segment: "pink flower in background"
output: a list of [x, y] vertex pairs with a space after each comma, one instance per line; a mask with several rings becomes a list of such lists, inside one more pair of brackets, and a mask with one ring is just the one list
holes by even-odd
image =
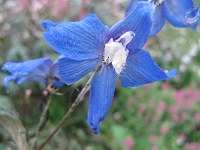
[[169, 89], [169, 83], [167, 82], [163, 82], [162, 86], [162, 90], [164, 90], [165, 91]]
[[171, 114], [176, 113], [179, 111], [179, 106], [178, 105], [174, 105], [169, 107], [169, 111]]
[[130, 97], [129, 99], [128, 97], [127, 103], [128, 105], [132, 105], [135, 101], [134, 98]]
[[165, 102], [161, 101], [162, 102], [159, 102], [157, 107], [158, 111], [163, 112], [165, 111], [167, 106]]
[[124, 148], [124, 149], [128, 150], [133, 148], [135, 144], [134, 138], [133, 138], [129, 136], [127, 136], [124, 140], [123, 144]]
[[149, 116], [145, 116], [144, 119], [145, 122], [149, 122], [150, 121], [150, 117]]
[[49, 7], [51, 5], [52, 1], [50, 0], [40, 0], [40, 1], [44, 8], [45, 7]]
[[173, 97], [177, 99], [178, 100], [183, 100], [185, 96], [185, 90], [183, 89], [181, 89], [177, 91], [173, 94]]
[[146, 105], [144, 103], [139, 105], [139, 110], [140, 112], [144, 112], [146, 109]]
[[79, 11], [78, 18], [78, 19], [82, 19], [87, 13], [84, 9], [82, 9]]
[[157, 142], [157, 138], [155, 134], [154, 136], [153, 134], [149, 136], [149, 140], [152, 144], [153, 143]]
[[183, 144], [187, 138], [185, 134], [181, 134], [181, 136], [180, 134], [176, 142], [178, 145], [183, 145]]
[[152, 150], [160, 150], [158, 148], [154, 146], [154, 147], [150, 149]]
[[153, 116], [153, 120], [155, 121], [158, 121], [160, 118], [161, 117], [157, 114]]
[[180, 119], [179, 115], [177, 114], [172, 114], [172, 119], [176, 122], [178, 122]]
[[51, 7], [53, 7], [52, 11], [53, 9], [55, 16], [62, 16], [64, 13], [65, 15], [65, 13], [67, 10], [67, 4], [68, 0], [57, 0], [53, 3], [55, 4]]
[[191, 143], [187, 144], [184, 146], [184, 150], [200, 150], [200, 143]]
[[144, 86], [146, 92], [148, 92], [151, 88], [152, 84], [148, 84]]
[[1, 29], [0, 33], [0, 37], [4, 37], [8, 36], [8, 31], [4, 29]]
[[181, 115], [183, 120], [185, 120], [189, 118], [189, 116], [187, 112], [183, 112]]
[[168, 128], [166, 126], [162, 126], [160, 129], [160, 133], [163, 135], [167, 135], [168, 131]]
[[195, 114], [194, 115], [194, 120], [195, 122], [199, 122], [200, 120], [200, 112], [199, 112]]
[[30, 7], [30, 5], [31, 1], [29, 0], [17, 0], [18, 7], [19, 6], [23, 8], [21, 9], [28, 9], [26, 8]]

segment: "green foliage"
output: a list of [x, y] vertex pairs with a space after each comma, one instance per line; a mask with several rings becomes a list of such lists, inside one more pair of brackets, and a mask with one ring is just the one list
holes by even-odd
[[[63, 150], [97, 150], [114, 149], [116, 150], [127, 149], [125, 142], [128, 137], [133, 140], [131, 149], [142, 150], [157, 148], [164, 150], [180, 150], [185, 148], [188, 144], [195, 143], [200, 143], [200, 118], [198, 113], [200, 112], [200, 96], [198, 92], [200, 84], [200, 70], [199, 66], [200, 50], [200, 43], [199, 39], [200, 29], [199, 25], [196, 32], [189, 29], [181, 29], [173, 28], [167, 24], [159, 35], [150, 39], [147, 43], [144, 48], [149, 51], [161, 68], [168, 70], [173, 68], [177, 68], [179, 72], [175, 78], [164, 82], [136, 88], [122, 88], [118, 82], [113, 104], [109, 113], [105, 120], [100, 127], [100, 134], [96, 136], [92, 134], [87, 122], [88, 96], [65, 123], [63, 127], [43, 149], [46, 150], [56, 149]], [[51, 4], [36, 8], [31, 1], [26, 4], [19, 4], [15, 7], [7, 5], [16, 3], [13, 1], [0, 1], [0, 65], [7, 61], [22, 61], [34, 58], [43, 57], [49, 57], [55, 60], [58, 56], [45, 41], [42, 36], [43, 29], [40, 24], [43, 20], [48, 19], [55, 21], [77, 21], [89, 13], [96, 13], [102, 22], [110, 26], [124, 17], [124, 9], [129, 1], [115, 2], [108, 0], [90, 0], [84, 1], [80, 0], [68, 1], [66, 5], [55, 3], [59, 1], [51, 1]], [[14, 150], [28, 148], [28, 144], [33, 145], [34, 139], [29, 139], [29, 134], [34, 133], [41, 115], [41, 111], [45, 104], [43, 100], [42, 93], [45, 89], [44, 85], [30, 81], [17, 86], [14, 82], [9, 84], [10, 91], [9, 95], [4, 89], [3, 80], [6, 74], [1, 72], [0, 77], [0, 149], [10, 148]], [[54, 95], [50, 107], [50, 115], [46, 125], [40, 134], [38, 140], [39, 145], [65, 114], [82, 88], [89, 76], [86, 77], [72, 86], [66, 86], [58, 91], [64, 95]], [[183, 134], [187, 137], [184, 140], [179, 137]], [[167, 82], [167, 89], [163, 88]], [[182, 93], [184, 97], [180, 99]], [[29, 141], [27, 145], [27, 138]]]
[[30, 149], [27, 142], [26, 135], [26, 131], [21, 122], [15, 117], [12, 116], [14, 115], [11, 115], [3, 111], [0, 111], [0, 123], [3, 127], [3, 128], [7, 130], [12, 138], [13, 142], [15, 143], [17, 148], [20, 150], [26, 150]]

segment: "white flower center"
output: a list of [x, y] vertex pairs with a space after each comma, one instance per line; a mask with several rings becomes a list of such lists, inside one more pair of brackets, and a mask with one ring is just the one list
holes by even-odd
[[113, 66], [115, 70], [118, 75], [120, 74], [123, 68], [126, 64], [126, 59], [128, 55], [129, 51], [130, 50], [126, 49], [126, 45], [130, 42], [135, 34], [133, 32], [129, 31], [129, 32], [124, 33], [120, 38], [115, 41], [111, 38], [107, 44], [105, 44], [104, 55], [104, 60], [107, 64], [112, 63]]

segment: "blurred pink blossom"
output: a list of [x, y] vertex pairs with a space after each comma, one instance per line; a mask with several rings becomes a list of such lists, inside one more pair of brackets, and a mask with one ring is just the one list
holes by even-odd
[[148, 116], [144, 116], [144, 120], [145, 122], [149, 122], [150, 121], [150, 117]]
[[167, 106], [165, 102], [161, 101], [162, 102], [159, 102], [157, 107], [158, 111], [163, 112], [165, 111]]
[[161, 134], [163, 135], [167, 135], [168, 131], [168, 128], [165, 126], [161, 126], [160, 131]]
[[0, 33], [0, 37], [4, 37], [8, 36], [8, 31], [6, 30], [1, 30]]
[[40, 0], [40, 1], [44, 8], [45, 7], [49, 7], [51, 4], [51, 0]]
[[181, 134], [181, 136], [180, 134], [176, 142], [178, 145], [183, 145], [183, 144], [187, 138], [185, 134]]
[[189, 116], [187, 112], [183, 112], [182, 115], [181, 115], [183, 120], [185, 120], [189, 118]]
[[146, 105], [143, 103], [139, 105], [139, 110], [140, 112], [144, 112], [146, 109]]
[[184, 146], [184, 150], [200, 150], [200, 143], [189, 143]]
[[174, 98], [178, 99], [176, 100], [180, 100], [184, 99], [184, 95], [185, 97], [184, 93], [185, 93], [184, 89], [181, 89], [177, 91], [173, 94]]
[[155, 134], [154, 136], [153, 134], [149, 136], [149, 140], [152, 144], [153, 143], [157, 142], [157, 138]]
[[151, 148], [151, 150], [160, 150], [158, 148], [154, 146], [154, 147]]
[[180, 119], [179, 115], [177, 114], [172, 114], [172, 119], [176, 122], [178, 122]]
[[169, 111], [171, 114], [176, 113], [178, 112], [179, 108], [179, 106], [177, 105], [173, 105], [169, 107]]
[[133, 138], [129, 136], [127, 136], [124, 140], [123, 144], [124, 148], [124, 149], [128, 150], [134, 147], [135, 143], [134, 138]]
[[53, 3], [55, 4], [51, 6], [54, 7], [52, 9], [54, 12], [55, 16], [61, 16], [66, 13], [67, 9], [67, 4], [68, 0], [57, 0]]
[[127, 103], [128, 105], [132, 105], [135, 101], [134, 98], [130, 97], [129, 99], [128, 97]]
[[199, 122], [200, 120], [200, 112], [199, 112], [195, 114], [194, 113], [194, 118], [195, 122]]
[[162, 86], [162, 90], [164, 90], [165, 91], [169, 89], [169, 83], [167, 82], [163, 82]]
[[30, 5], [31, 1], [27, 0], [17, 0], [18, 7], [22, 7], [22, 9], [27, 9]]
[[160, 118], [161, 117], [157, 114], [153, 116], [153, 120], [155, 121], [158, 121]]
[[150, 90], [153, 83], [152, 84], [148, 84], [144, 86], [146, 92], [148, 92]]

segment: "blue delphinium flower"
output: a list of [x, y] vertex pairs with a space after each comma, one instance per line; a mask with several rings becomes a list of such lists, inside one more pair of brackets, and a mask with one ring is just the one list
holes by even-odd
[[[159, 2], [161, 3], [156, 9], [153, 17], [153, 21], [152, 30], [150, 34], [150, 38], [151, 36], [155, 36], [163, 27], [165, 23], [165, 19], [166, 20], [173, 26], [176, 27], [184, 28], [189, 27], [195, 30], [198, 24], [198, 22], [200, 18], [200, 4], [198, 8], [194, 9], [194, 4], [193, 0], [155, 0], [155, 3], [159, 4]], [[127, 8], [126, 9], [126, 14], [128, 14], [133, 11], [135, 7], [136, 7], [138, 2], [144, 1], [148, 1], [146, 0], [131, 0], [131, 1]]]
[[10, 72], [12, 75], [4, 78], [4, 85], [8, 91], [8, 83], [12, 81], [17, 81], [17, 84], [20, 84], [29, 79], [48, 84], [48, 79], [51, 79], [52, 81], [53, 86], [58, 88], [64, 85], [60, 78], [58, 69], [57, 64], [57, 62], [54, 63], [51, 59], [47, 58], [40, 58], [38, 59], [30, 60], [23, 62], [6, 62], [2, 68], [2, 70], [6, 72]]
[[96, 68], [102, 66], [99, 72], [95, 74], [92, 80], [90, 94], [90, 102], [88, 114], [88, 122], [93, 130], [93, 134], [98, 134], [99, 130], [98, 127], [106, 116], [111, 106], [115, 88], [116, 77], [118, 76], [121, 81], [123, 87], [135, 87], [146, 84], [171, 78], [175, 76], [177, 72], [176, 70], [166, 71], [162, 70], [154, 61], [146, 50], [141, 49], [146, 42], [150, 33], [152, 24], [152, 18], [154, 11], [154, 4], [147, 2], [143, 2], [138, 4], [134, 11], [123, 20], [119, 22], [112, 27], [110, 29], [106, 26], [93, 14], [88, 15], [79, 22], [68, 22], [54, 23], [49, 20], [44, 21], [42, 24], [46, 30], [43, 34], [47, 42], [58, 52], [65, 56], [65, 57], [58, 59], [58, 67], [62, 81], [68, 84], [72, 84]]

